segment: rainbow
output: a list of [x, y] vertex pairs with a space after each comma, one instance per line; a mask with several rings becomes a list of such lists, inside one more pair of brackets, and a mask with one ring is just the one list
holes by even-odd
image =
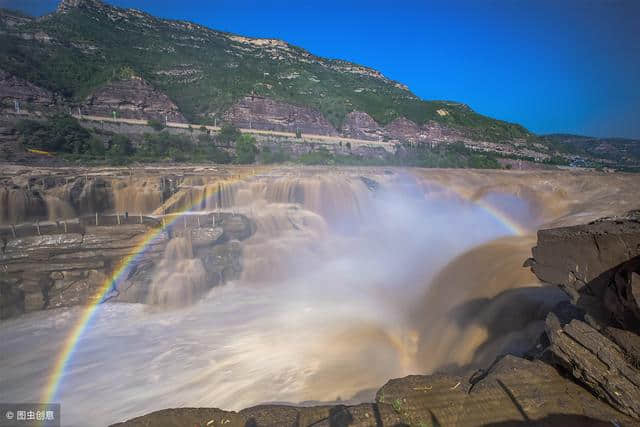
[[507, 216], [505, 213], [486, 202], [482, 200], [474, 200], [475, 205], [481, 208], [490, 215], [496, 219], [502, 224], [510, 231], [514, 234], [518, 236], [522, 236], [526, 235], [530, 233], [530, 231], [522, 226], [514, 220]]
[[[217, 190], [209, 193], [205, 192], [194, 200], [185, 208], [173, 216], [171, 220], [160, 227], [150, 229], [135, 247], [130, 255], [124, 258], [117, 264], [112, 273], [101, 285], [93, 298], [83, 310], [81, 315], [64, 341], [60, 352], [57, 357], [41, 398], [41, 402], [54, 402], [66, 369], [72, 358], [79, 341], [91, 323], [99, 307], [111, 290], [117, 287], [123, 279], [127, 277], [147, 250], [157, 239], [161, 238], [166, 228], [171, 225], [198, 206], [209, 196], [216, 194]], [[225, 179], [225, 185], [241, 181], [256, 173], [254, 168], [252, 173], [238, 176], [234, 179]]]
[[504, 212], [484, 200], [476, 198], [472, 194], [468, 194], [453, 186], [449, 186], [438, 183], [431, 183], [445, 190], [449, 193], [457, 196], [462, 199], [474, 204], [495, 219], [509, 230], [513, 235], [522, 236], [530, 234], [531, 230], [518, 223]]
[[[165, 229], [190, 212], [207, 198], [207, 194], [203, 191], [203, 195], [194, 200], [190, 205], [174, 215], [171, 221], [158, 228], [152, 228], [146, 233], [130, 255], [121, 260], [111, 274], [103, 283], [90, 303], [84, 308], [80, 317], [65, 340], [57, 357], [41, 398], [41, 402], [51, 403], [55, 401], [66, 369], [72, 359], [79, 342], [84, 333], [90, 325], [100, 305], [111, 290], [117, 287], [123, 279], [127, 277], [150, 245], [160, 238]], [[514, 234], [521, 236], [530, 233], [528, 231], [501, 211], [482, 200], [474, 199], [461, 192], [449, 187], [443, 187], [465, 200], [469, 201], [480, 207]], [[225, 180], [226, 184], [243, 180], [254, 174], [255, 169], [252, 174], [247, 174], [231, 180]], [[216, 194], [214, 190], [209, 196]]]

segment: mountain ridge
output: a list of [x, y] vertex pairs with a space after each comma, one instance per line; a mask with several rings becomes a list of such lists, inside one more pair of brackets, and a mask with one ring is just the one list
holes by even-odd
[[[96, 0], [65, 0], [60, 3], [56, 12], [19, 26], [23, 32], [47, 34], [49, 45], [30, 43], [10, 31], [3, 31], [2, 38], [18, 42], [14, 49], [0, 49], [0, 56], [8, 71], [38, 85], [63, 94], [67, 99], [80, 100], [111, 79], [123, 68], [130, 67], [159, 90], [167, 94], [191, 121], [200, 122], [212, 121], [244, 96], [255, 95], [318, 110], [339, 130], [349, 112], [363, 111], [375, 119], [378, 124], [385, 126], [401, 116], [419, 125], [434, 121], [453, 127], [466, 127], [484, 131], [493, 139], [525, 138], [532, 134], [522, 126], [480, 115], [464, 104], [453, 101], [426, 101], [413, 94], [406, 85], [388, 78], [375, 69], [344, 60], [323, 58], [282, 40], [255, 38], [223, 32], [185, 21], [162, 19], [134, 9], [121, 9]], [[25, 57], [27, 64], [19, 63]]]

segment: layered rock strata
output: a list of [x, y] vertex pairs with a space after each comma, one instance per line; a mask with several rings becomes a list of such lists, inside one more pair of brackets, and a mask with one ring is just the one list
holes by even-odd
[[206, 275], [205, 285], [210, 287], [237, 277], [241, 271], [241, 248], [237, 242], [250, 236], [253, 232], [251, 224], [245, 216], [227, 214], [215, 214], [215, 222], [211, 214], [185, 218], [166, 228], [162, 228], [162, 220], [139, 216], [114, 216], [84, 217], [76, 221], [45, 225], [35, 224], [18, 228], [6, 227], [2, 228], [2, 250], [0, 254], [0, 288], [2, 292], [0, 301], [1, 317], [5, 318], [31, 311], [92, 303], [103, 287], [106, 281], [120, 270], [121, 261], [135, 255], [135, 260], [126, 271], [127, 275], [119, 284], [108, 292], [103, 299], [131, 302], [146, 302], [155, 269], [172, 238], [185, 238], [191, 247], [192, 257], [200, 260]]
[[165, 94], [157, 90], [143, 79], [136, 77], [126, 79], [116, 80], [101, 87], [88, 97], [81, 109], [82, 115], [112, 117], [114, 112], [117, 118], [139, 119], [146, 120], [153, 119], [163, 122], [167, 121], [171, 122], [186, 123], [186, 120], [174, 102]]
[[546, 327], [550, 360], [599, 397], [621, 411], [635, 418], [640, 418], [640, 212], [633, 211], [624, 216], [599, 220], [586, 225], [538, 231], [538, 245], [533, 250], [533, 258], [526, 262], [542, 281], [560, 286], [571, 297], [574, 307], [569, 316], [552, 312], [547, 316]]
[[501, 426], [514, 425], [569, 426], [633, 425], [633, 419], [619, 412], [596, 398], [583, 388], [560, 375], [554, 368], [540, 361], [531, 361], [511, 356], [499, 359], [489, 370], [456, 374], [415, 375], [390, 381], [377, 391], [375, 402], [349, 406], [335, 404], [310, 407], [301, 407], [282, 405], [261, 405], [236, 412], [210, 408], [188, 408], [166, 409], [111, 426], [114, 427], [136, 427], [151, 426], [162, 427], [227, 425], [231, 427], [260, 426], [375, 426], [477, 426], [484, 425]]
[[56, 105], [57, 101], [57, 97], [52, 93], [25, 80], [0, 69], [0, 108], [8, 110], [22, 112], [47, 111]]
[[241, 128], [278, 131], [294, 133], [298, 131], [304, 133], [320, 135], [338, 135], [337, 131], [325, 117], [319, 111], [306, 107], [285, 103], [268, 98], [253, 96], [246, 96], [236, 103], [224, 114], [224, 120], [228, 121]]

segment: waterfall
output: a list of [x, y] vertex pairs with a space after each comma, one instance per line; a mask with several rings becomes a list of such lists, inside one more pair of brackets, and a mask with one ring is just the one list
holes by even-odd
[[206, 273], [200, 259], [194, 257], [192, 244], [189, 238], [179, 237], [169, 241], [162, 259], [156, 269], [148, 292], [147, 303], [167, 307], [180, 307], [192, 304], [208, 289], [206, 285]]

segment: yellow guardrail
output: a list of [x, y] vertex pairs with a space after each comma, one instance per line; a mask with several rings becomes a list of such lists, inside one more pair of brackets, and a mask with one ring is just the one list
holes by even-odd
[[54, 156], [54, 154], [50, 152], [42, 150], [34, 149], [27, 148], [26, 151], [30, 153], [52, 157]]

